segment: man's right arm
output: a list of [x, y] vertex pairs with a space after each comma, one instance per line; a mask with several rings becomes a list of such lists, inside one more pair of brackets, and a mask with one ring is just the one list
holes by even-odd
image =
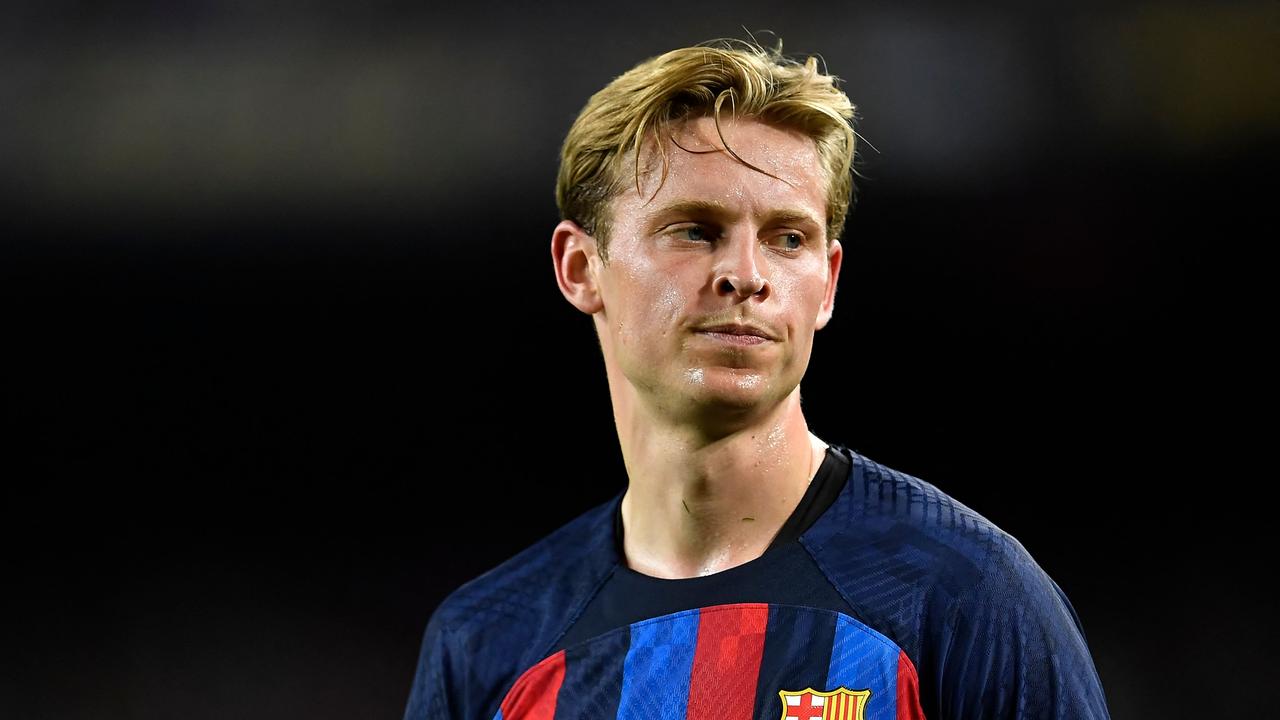
[[438, 611], [433, 615], [425, 631], [409, 698], [403, 720], [440, 720], [454, 717], [446, 684], [447, 666], [450, 659], [446, 641], [447, 633], [441, 615]]

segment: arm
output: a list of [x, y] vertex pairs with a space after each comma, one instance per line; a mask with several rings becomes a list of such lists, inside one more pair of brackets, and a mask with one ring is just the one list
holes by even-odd
[[445, 637], [446, 633], [439, 612], [429, 622], [425, 632], [405, 714], [403, 720], [439, 720], [452, 717], [445, 683], [446, 667], [448, 659]]

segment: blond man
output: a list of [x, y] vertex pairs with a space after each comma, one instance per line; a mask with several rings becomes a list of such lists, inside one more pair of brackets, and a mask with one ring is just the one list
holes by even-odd
[[1107, 718], [1104, 696], [1075, 614], [1063, 593], [1013, 538], [936, 488], [813, 435], [804, 419], [799, 390], [816, 333], [831, 319], [844, 252], [839, 241], [852, 197], [853, 105], [813, 58], [801, 63], [760, 47], [729, 43], [679, 49], [641, 63], [592, 97], [565, 138], [557, 189], [561, 217], [550, 242], [557, 282], [568, 303], [591, 317], [600, 343], [627, 477], [627, 490], [453, 593], [432, 615], [405, 719], [663, 718], [878, 720], [892, 718]]

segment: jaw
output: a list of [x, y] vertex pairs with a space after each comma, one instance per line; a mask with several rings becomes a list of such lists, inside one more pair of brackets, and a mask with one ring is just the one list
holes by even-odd
[[601, 312], [594, 319], [605, 367], [616, 424], [620, 433], [631, 432], [646, 426], [684, 427], [702, 434], [725, 435], [759, 422], [779, 409], [798, 388], [800, 377], [794, 372], [796, 357], [777, 357], [789, 349], [782, 345], [766, 349], [712, 349], [685, 339], [669, 350], [681, 361], [659, 366], [631, 353], [619, 354], [618, 342], [608, 321]]
[[709, 438], [723, 437], [761, 422], [776, 411], [795, 388], [779, 387], [777, 380], [758, 369], [733, 368], [717, 366], [688, 368], [669, 378], [661, 379], [646, 375], [629, 375], [616, 365], [606, 363], [612, 403], [619, 433], [629, 432], [661, 426], [673, 428], [682, 427], [694, 434]]

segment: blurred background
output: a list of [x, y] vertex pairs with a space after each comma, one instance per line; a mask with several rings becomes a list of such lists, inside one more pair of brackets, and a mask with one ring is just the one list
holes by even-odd
[[819, 54], [860, 109], [862, 172], [834, 322], [820, 334], [805, 385], [805, 412], [818, 435], [934, 483], [1018, 537], [1076, 604], [1116, 718], [1260, 715], [1277, 667], [1276, 600], [1262, 585], [1274, 561], [1265, 466], [1252, 459], [1272, 439], [1265, 273], [1280, 136], [1280, 9], [1268, 2], [953, 3], [935, 2], [428, 3], [10, 2], [0, 27], [0, 412], [4, 422], [0, 491], [0, 718], [398, 718], [403, 711], [425, 622], [447, 592], [625, 487], [604, 377], [591, 325], [558, 295], [548, 254], [559, 141], [589, 95], [643, 58], [709, 38], [754, 36], [798, 55]]

